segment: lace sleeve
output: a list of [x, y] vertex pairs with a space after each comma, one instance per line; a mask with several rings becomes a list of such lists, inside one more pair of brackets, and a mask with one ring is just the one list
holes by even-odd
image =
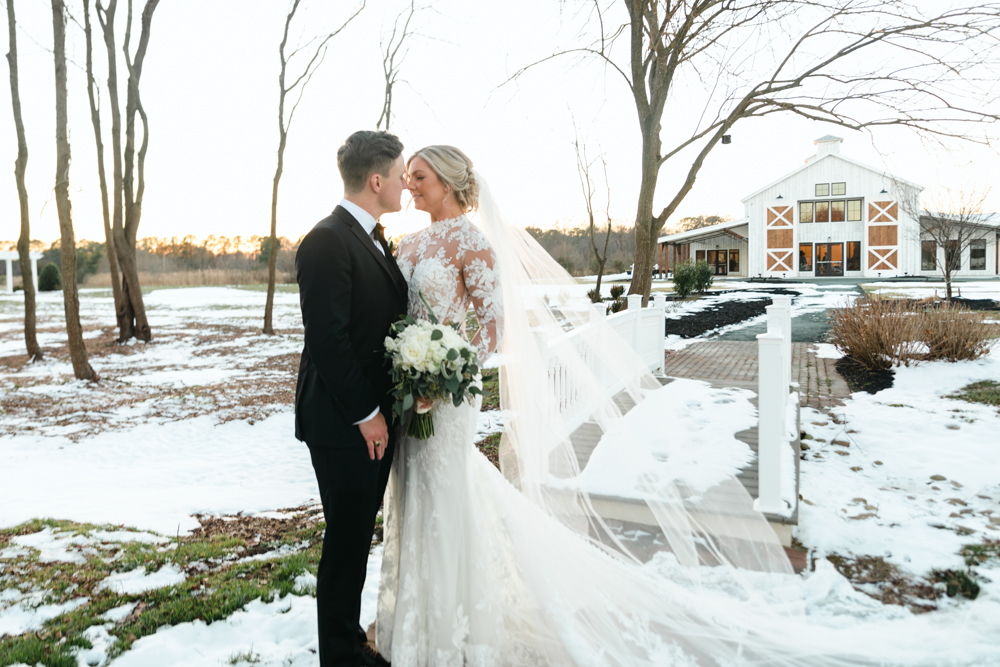
[[465, 285], [475, 310], [480, 327], [471, 342], [479, 351], [479, 358], [481, 365], [495, 351], [499, 345], [503, 319], [503, 306], [497, 262], [492, 249], [487, 244], [484, 248], [466, 251], [463, 257], [462, 264]]

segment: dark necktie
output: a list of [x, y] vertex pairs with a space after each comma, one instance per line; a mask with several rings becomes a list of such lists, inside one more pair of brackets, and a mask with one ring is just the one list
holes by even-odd
[[375, 239], [380, 245], [383, 248], [386, 258], [390, 258], [391, 254], [389, 247], [384, 234], [384, 227], [381, 223], [377, 223], [373, 231], [373, 235]]

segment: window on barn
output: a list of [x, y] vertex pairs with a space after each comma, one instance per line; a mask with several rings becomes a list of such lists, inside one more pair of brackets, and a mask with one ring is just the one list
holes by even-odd
[[799, 246], [799, 271], [805, 272], [809, 272], [813, 271], [813, 248], [812, 243], [801, 243]]
[[739, 273], [739, 249], [730, 249], [729, 252], [729, 273]]
[[820, 184], [815, 184], [815, 197], [825, 197], [830, 195], [830, 185], [827, 183]]
[[862, 200], [858, 199], [847, 201], [847, 221], [855, 222], [856, 221], [861, 221], [862, 204]]
[[856, 241], [854, 242], [847, 242], [847, 251], [846, 270], [851, 271], [861, 271], [861, 241]]
[[831, 222], [843, 222], [845, 219], [846, 202], [842, 200], [838, 201], [834, 201], [830, 202], [831, 212]]
[[829, 206], [830, 202], [822, 202], [815, 202], [815, 222], [830, 222], [829, 211]]
[[957, 240], [949, 240], [946, 245], [945, 251], [947, 266], [950, 266], [951, 270], [961, 270], [961, 254], [958, 242]]
[[799, 205], [799, 219], [800, 223], [809, 223], [813, 222], [813, 202], [801, 202]]
[[935, 241], [931, 240], [925, 240], [921, 242], [921, 270], [926, 271], [931, 271], [936, 270], [936, 257], [937, 245]]
[[972, 240], [970, 246], [970, 270], [986, 270], [986, 239]]
[[846, 195], [846, 182], [840, 182], [838, 183], [833, 183], [832, 187], [831, 196], [842, 196]]
[[695, 255], [696, 263], [699, 262], [705, 261], [705, 250], [696, 250]]

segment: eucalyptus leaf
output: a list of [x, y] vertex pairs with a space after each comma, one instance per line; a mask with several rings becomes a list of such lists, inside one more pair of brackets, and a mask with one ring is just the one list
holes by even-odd
[[414, 397], [412, 393], [408, 393], [404, 398], [402, 404], [403, 410], [404, 412], [412, 408], [414, 404]]

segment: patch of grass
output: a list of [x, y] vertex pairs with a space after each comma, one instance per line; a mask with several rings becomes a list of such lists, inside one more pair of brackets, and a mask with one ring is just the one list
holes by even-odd
[[254, 652], [252, 647], [248, 650], [235, 653], [229, 658], [228, 665], [252, 664], [259, 664], [261, 660], [261, 656], [257, 653]]
[[500, 468], [499, 461], [499, 446], [502, 433], [494, 433], [476, 444], [477, 448], [486, 456], [495, 467]]
[[960, 595], [968, 599], [973, 600], [977, 597], [980, 591], [980, 587], [976, 581], [976, 577], [974, 573], [971, 569], [966, 571], [949, 569], [945, 570], [933, 569], [930, 574], [930, 579], [935, 582], [945, 584], [947, 597], [953, 597]]
[[947, 396], [949, 398], [963, 400], [972, 403], [980, 403], [988, 405], [1000, 407], [1000, 382], [989, 380], [969, 384], [957, 393]]
[[500, 410], [500, 404], [499, 381], [498, 369], [492, 368], [482, 370], [483, 393], [481, 411], [493, 410]]
[[914, 613], [923, 613], [937, 608], [933, 602], [939, 598], [939, 594], [932, 584], [922, 582], [901, 572], [898, 567], [881, 557], [865, 556], [850, 558], [834, 554], [826, 557], [840, 573], [862, 592], [885, 604], [893, 604], [907, 607]]
[[983, 564], [992, 559], [1000, 560], [1000, 540], [996, 540], [987, 538], [981, 544], [970, 544], [966, 545], [960, 550], [960, 554], [964, 559], [967, 567], [973, 568]]
[[[129, 649], [137, 639], [155, 633], [160, 627], [199, 620], [209, 623], [227, 618], [253, 600], [273, 601], [295, 591], [295, 579], [304, 573], [317, 571], [325, 525], [315, 520], [319, 513], [314, 507], [287, 519], [264, 519], [251, 517], [201, 518], [202, 527], [189, 536], [168, 539], [165, 544], [145, 544], [137, 542], [93, 542], [87, 551], [81, 551], [86, 563], [39, 563], [37, 553], [5, 560], [2, 587], [21, 586], [46, 591], [45, 604], [61, 604], [75, 598], [88, 597], [89, 603], [48, 621], [36, 632], [0, 639], [0, 666], [22, 663], [50, 667], [75, 667], [74, 647], [91, 648], [83, 634], [90, 626], [107, 623], [101, 616], [109, 610], [128, 603], [138, 603], [134, 612], [107, 631], [116, 639], [108, 654], [112, 658]], [[114, 590], [97, 590], [97, 584], [114, 571], [121, 572], [143, 567], [150, 572], [172, 563], [184, 570], [188, 578], [179, 584], [134, 595], [120, 595]], [[71, 534], [87, 534], [96, 529], [122, 530], [118, 528], [43, 519], [0, 531], [6, 543], [18, 535], [31, 534], [49, 527]], [[267, 560], [241, 560], [247, 556], [305, 542], [303, 550]], [[252, 651], [234, 655], [251, 664]]]

